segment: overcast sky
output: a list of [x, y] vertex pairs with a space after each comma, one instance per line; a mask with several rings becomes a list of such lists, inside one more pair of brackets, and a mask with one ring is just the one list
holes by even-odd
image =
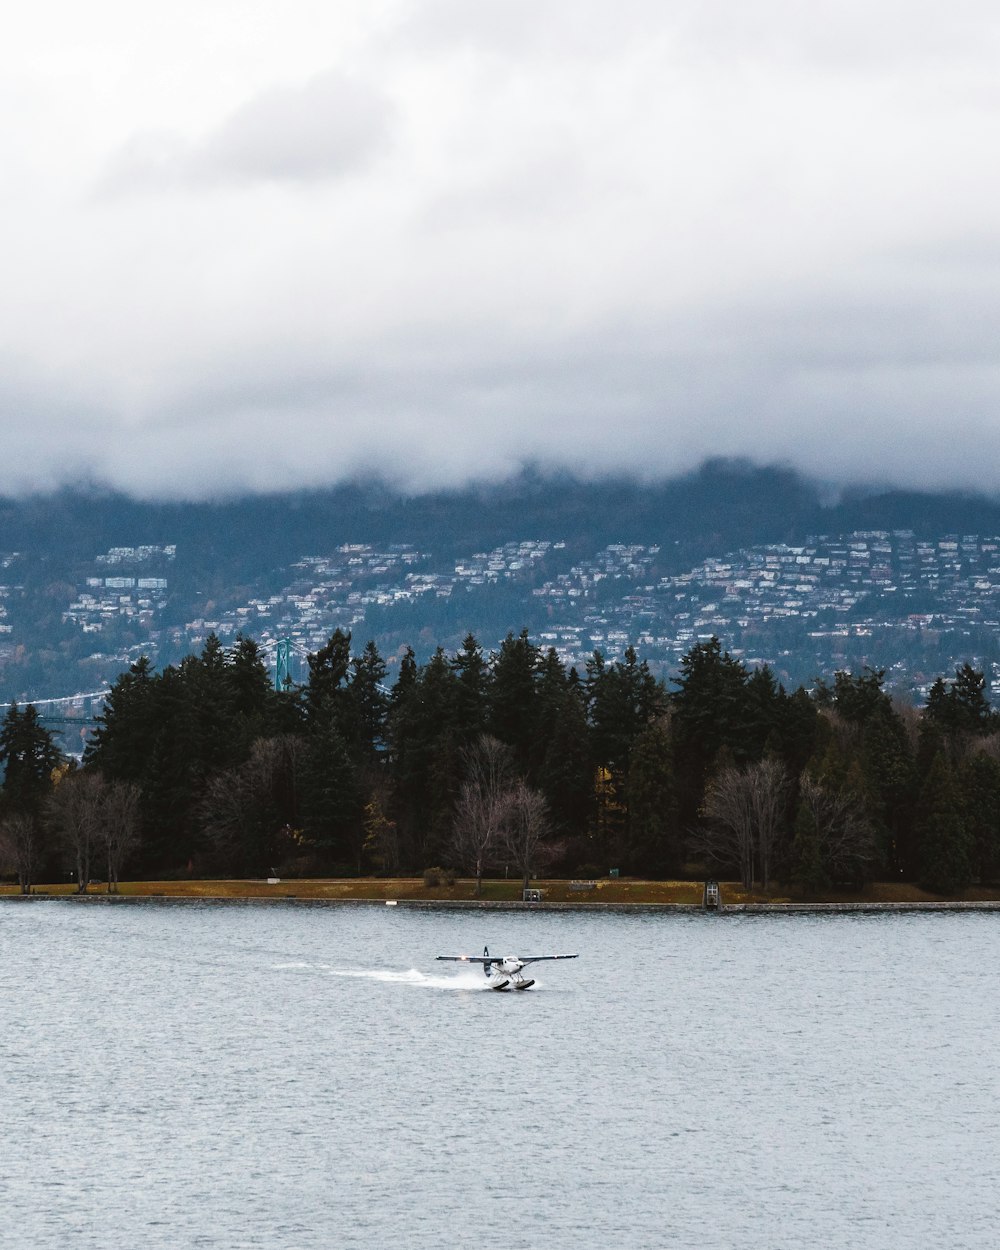
[[713, 454], [791, 463], [821, 478], [1000, 488], [1000, 8], [983, 0], [529, 0], [180, 0], [154, 7], [129, 0], [36, 0], [7, 14], [0, 50], [0, 276], [0, 404], [4, 434], [0, 490], [20, 490], [91, 477], [151, 496], [316, 485], [375, 470], [410, 488], [505, 475], [527, 461], [588, 472], [676, 473]]

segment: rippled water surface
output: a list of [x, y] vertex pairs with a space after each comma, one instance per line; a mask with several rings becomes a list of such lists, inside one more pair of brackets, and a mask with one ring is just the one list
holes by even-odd
[[[24, 1248], [347, 1247], [762, 1247], [995, 1247], [1000, 1237], [1000, 994], [1000, 917], [989, 915], [689, 917], [562, 913], [419, 912], [398, 908], [95, 906], [39, 902], [0, 904], [0, 1242]], [[540, 968], [537, 988], [521, 995], [490, 993], [478, 971], [433, 962], [436, 953], [478, 951], [486, 942], [494, 952], [580, 951], [578, 961]]]

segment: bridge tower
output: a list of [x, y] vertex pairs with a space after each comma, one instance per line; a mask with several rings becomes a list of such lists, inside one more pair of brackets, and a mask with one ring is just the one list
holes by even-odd
[[274, 686], [276, 691], [283, 692], [288, 692], [293, 684], [293, 679], [291, 674], [292, 656], [292, 641], [288, 637], [278, 641], [276, 653]]

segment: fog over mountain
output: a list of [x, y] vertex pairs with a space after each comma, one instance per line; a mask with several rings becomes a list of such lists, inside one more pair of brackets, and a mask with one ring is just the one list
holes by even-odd
[[317, 486], [375, 472], [411, 490], [507, 477], [526, 463], [591, 476], [630, 471], [651, 479], [689, 470], [711, 455], [784, 462], [822, 480], [995, 490], [1000, 479], [999, 246], [997, 239], [1000, 14], [983, 0], [958, 0], [945, 8], [918, 0], [764, 0], [745, 10], [721, 0], [548, 0], [424, 0], [289, 1], [282, 6], [185, 0], [158, 10], [114, 0], [44, 0], [10, 15], [0, 56], [5, 117], [0, 150], [8, 191], [1, 199], [0, 414], [5, 432], [0, 491], [12, 493], [95, 479], [145, 497], [183, 498]]

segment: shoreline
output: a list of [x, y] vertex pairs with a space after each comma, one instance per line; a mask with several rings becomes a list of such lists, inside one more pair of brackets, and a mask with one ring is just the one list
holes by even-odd
[[613, 912], [639, 914], [707, 915], [909, 913], [922, 912], [1000, 912], [1000, 900], [785, 902], [746, 902], [727, 904], [710, 911], [695, 903], [619, 902], [580, 901], [562, 902], [526, 902], [518, 900], [329, 898], [301, 896], [291, 893], [276, 895], [231, 895], [67, 893], [51, 893], [41, 890], [28, 894], [0, 892], [0, 902], [71, 902], [95, 905], [110, 904], [144, 904], [152, 906], [196, 905], [205, 906], [264, 906], [287, 905], [313, 907], [397, 907], [424, 910]]

